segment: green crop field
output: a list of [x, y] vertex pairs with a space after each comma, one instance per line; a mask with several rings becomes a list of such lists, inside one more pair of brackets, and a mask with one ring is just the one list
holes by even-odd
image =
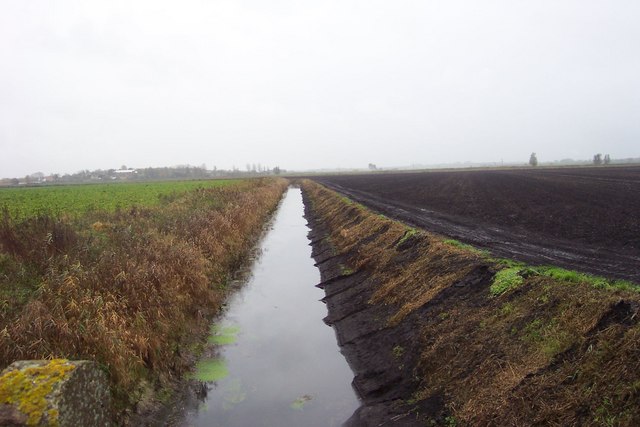
[[152, 206], [160, 203], [163, 198], [198, 188], [209, 188], [229, 185], [242, 182], [237, 180], [199, 180], [197, 181], [183, 181], [140, 183], [115, 183], [16, 188], [8, 188], [0, 189], [0, 210], [7, 210], [10, 216], [16, 219], [20, 219], [43, 213], [55, 215], [63, 214], [81, 214], [95, 210], [113, 211], [134, 206]]

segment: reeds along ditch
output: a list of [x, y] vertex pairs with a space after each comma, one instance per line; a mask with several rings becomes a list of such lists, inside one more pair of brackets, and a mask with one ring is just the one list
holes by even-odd
[[258, 179], [215, 188], [201, 188], [187, 192], [149, 208], [131, 208], [110, 213], [96, 211], [80, 217], [69, 218], [41, 215], [22, 220], [14, 220], [6, 213], [0, 220], [0, 369], [16, 360], [50, 358], [88, 359], [98, 361], [108, 373], [119, 416], [138, 399], [145, 388], [159, 388], [188, 369], [187, 356], [194, 343], [206, 335], [211, 318], [220, 308], [225, 296], [227, 280], [248, 254], [268, 217], [276, 207], [287, 185], [284, 179]]
[[[430, 425], [640, 425], [640, 326], [638, 322], [640, 299], [636, 286], [597, 286], [590, 280], [572, 280], [546, 275], [545, 270], [494, 259], [488, 253], [456, 244], [424, 231], [416, 230], [372, 212], [311, 181], [306, 181], [303, 187], [312, 210], [329, 231], [328, 238], [336, 254], [346, 259], [345, 271], [362, 275], [372, 286], [368, 304], [390, 306], [388, 317], [380, 319], [381, 328], [409, 328], [415, 332], [415, 341], [395, 343], [393, 349], [401, 349], [397, 364], [411, 363], [412, 390], [404, 397], [407, 412]], [[518, 279], [497, 293], [496, 286], [506, 279], [499, 271], [513, 272]], [[399, 367], [375, 367], [379, 370]]]

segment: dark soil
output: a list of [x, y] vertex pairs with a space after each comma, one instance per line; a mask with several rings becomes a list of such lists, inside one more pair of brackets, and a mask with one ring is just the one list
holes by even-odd
[[639, 360], [640, 351], [639, 298], [635, 291], [592, 286], [588, 283], [574, 283], [539, 275], [527, 275], [519, 286], [496, 297], [489, 288], [501, 265], [477, 253], [444, 243], [442, 239], [428, 232], [410, 233], [406, 226], [380, 217], [309, 181], [305, 185], [305, 210], [312, 229], [313, 255], [319, 267], [328, 311], [325, 321], [335, 328], [341, 349], [355, 374], [354, 385], [363, 404], [347, 422], [346, 426], [505, 425], [640, 425]]
[[[312, 230], [309, 235], [313, 249], [312, 254], [320, 271], [322, 282], [317, 286], [325, 291], [326, 296], [323, 300], [327, 305], [329, 315], [323, 321], [334, 327], [339, 345], [355, 376], [352, 385], [363, 404], [344, 425], [349, 427], [360, 426], [413, 426], [419, 424], [420, 414], [416, 406], [405, 403], [410, 399], [417, 385], [411, 372], [417, 363], [416, 359], [419, 353], [416, 349], [418, 329], [410, 327], [408, 322], [396, 327], [387, 327], [382, 321], [392, 314], [395, 307], [381, 305], [371, 306], [368, 302], [375, 288], [372, 277], [363, 272], [343, 275], [349, 254], [334, 255], [333, 247], [325, 238], [330, 232], [308, 207], [309, 203], [305, 201], [306, 216]], [[436, 412], [441, 410], [441, 405], [437, 405]]]
[[496, 256], [516, 259], [534, 264], [550, 264], [604, 276], [640, 282], [640, 166], [619, 167], [456, 171], [325, 176], [313, 179], [385, 215], [428, 230], [489, 250]]
[[[437, 312], [441, 311], [440, 303], [445, 300], [458, 304], [469, 299], [469, 295], [485, 291], [492, 276], [485, 266], [476, 269], [459, 282], [452, 283], [432, 301], [404, 318], [396, 324], [389, 324], [388, 320], [400, 307], [396, 304], [371, 304], [371, 298], [381, 282], [370, 270], [364, 269], [353, 272], [348, 270], [349, 260], [355, 253], [347, 252], [338, 253], [327, 237], [331, 235], [331, 231], [310, 207], [308, 196], [304, 193], [306, 217], [312, 230], [308, 235], [313, 249], [312, 255], [321, 274], [321, 283], [316, 286], [326, 291], [323, 300], [327, 305], [328, 314], [324, 322], [334, 327], [340, 348], [354, 373], [353, 387], [363, 404], [344, 425], [348, 427], [396, 426], [401, 427], [430, 425], [435, 422], [439, 425], [445, 425], [448, 414], [444, 397], [437, 393], [425, 399], [416, 400], [414, 396], [420, 381], [417, 369], [424, 341], [421, 335], [422, 326]], [[412, 262], [422, 249], [413, 239], [409, 238], [401, 244], [394, 242], [397, 263], [404, 265]], [[362, 238], [359, 246], [387, 231], [384, 226], [377, 234]]]

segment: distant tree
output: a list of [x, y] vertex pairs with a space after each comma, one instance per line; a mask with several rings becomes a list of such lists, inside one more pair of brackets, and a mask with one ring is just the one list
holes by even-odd
[[45, 177], [44, 173], [40, 172], [36, 172], [29, 175], [28, 176], [27, 182], [32, 183], [40, 183], [43, 179]]
[[603, 161], [602, 158], [602, 154], [598, 153], [599, 154], [595, 154], [593, 158], [593, 164], [597, 166], [600, 165], [602, 165]]
[[281, 172], [281, 171], [279, 167], [280, 166], [277, 166], [273, 168], [273, 172], [275, 175], [279, 175]]
[[121, 170], [126, 170], [128, 169], [126, 165], [122, 165], [120, 169]]
[[538, 162], [537, 157], [535, 152], [531, 153], [529, 163], [529, 164], [534, 167], [538, 165]]
[[368, 166], [369, 170], [377, 170], [377, 166], [375, 164], [371, 163], [369, 163]]
[[605, 165], [609, 165], [611, 163], [611, 159], [609, 154], [606, 154], [604, 157], [604, 163]]

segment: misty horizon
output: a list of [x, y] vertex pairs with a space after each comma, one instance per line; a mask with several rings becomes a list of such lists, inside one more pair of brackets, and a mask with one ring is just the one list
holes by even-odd
[[[67, 172], [53, 171], [46, 173], [42, 171], [36, 171], [23, 176], [5, 177], [0, 177], [3, 181], [26, 178], [44, 178], [70, 176], [89, 173], [104, 172], [102, 173], [128, 171], [163, 170], [196, 169], [211, 173], [218, 172], [218, 176], [245, 175], [249, 174], [266, 175], [280, 174], [315, 173], [349, 171], [359, 172], [392, 171], [412, 171], [446, 169], [482, 168], [486, 167], [491, 168], [504, 166], [509, 168], [516, 167], [531, 167], [530, 163], [525, 161], [513, 162], [502, 161], [488, 162], [460, 161], [451, 163], [396, 165], [384, 166], [372, 164], [362, 165], [346, 168], [290, 169], [282, 168], [278, 165], [247, 164], [242, 167], [233, 166], [229, 169], [219, 168], [215, 165], [209, 166], [205, 164], [197, 165], [188, 164], [164, 166], [143, 166], [139, 167], [123, 165], [119, 167], [101, 168], [90, 170], [85, 168], [80, 170]], [[564, 158], [566, 159], [541, 161], [535, 166], [588, 166], [593, 165], [593, 159], [578, 159]], [[640, 158], [610, 158], [611, 165], [624, 165], [640, 163]]]

